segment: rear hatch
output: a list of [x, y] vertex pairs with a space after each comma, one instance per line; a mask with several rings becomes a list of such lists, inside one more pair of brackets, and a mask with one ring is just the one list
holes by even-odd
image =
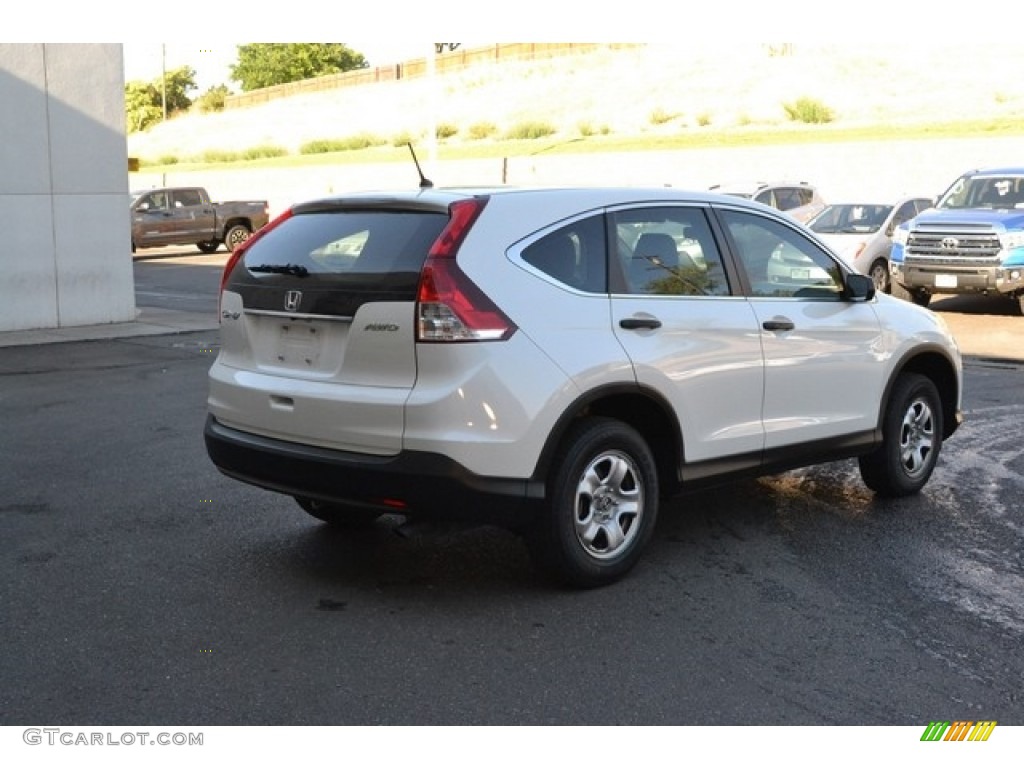
[[298, 206], [254, 240], [226, 275], [221, 302], [221, 352], [211, 372], [210, 411], [220, 422], [238, 429], [306, 444], [385, 455], [400, 450], [404, 404], [416, 380], [415, 304], [422, 266], [431, 247], [449, 221], [446, 204], [409, 200], [401, 202], [365, 199], [325, 201]]

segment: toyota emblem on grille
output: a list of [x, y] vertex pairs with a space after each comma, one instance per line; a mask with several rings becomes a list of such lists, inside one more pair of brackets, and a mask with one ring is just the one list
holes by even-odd
[[287, 311], [293, 312], [297, 311], [301, 302], [302, 291], [292, 290], [286, 293], [284, 302], [284, 306]]
[[941, 247], [944, 249], [956, 249], [959, 245], [959, 240], [955, 237], [944, 237], [941, 241]]

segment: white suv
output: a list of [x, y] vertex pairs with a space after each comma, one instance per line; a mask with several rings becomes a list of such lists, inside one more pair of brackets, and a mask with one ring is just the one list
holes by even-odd
[[[206, 445], [213, 463], [230, 477], [294, 497], [309, 514], [338, 526], [362, 522], [386, 513], [504, 525], [524, 533], [539, 566], [569, 584], [594, 587], [620, 578], [636, 563], [654, 528], [660, 499], [685, 488], [857, 455], [865, 483], [882, 496], [916, 493], [932, 474], [942, 443], [960, 423], [962, 371], [958, 349], [941, 320], [926, 310], [881, 294], [791, 218], [738, 198], [663, 189], [505, 189], [360, 194], [298, 204], [251, 238], [228, 262], [222, 279], [220, 352], [211, 369]], [[783, 251], [788, 272], [769, 268]]]

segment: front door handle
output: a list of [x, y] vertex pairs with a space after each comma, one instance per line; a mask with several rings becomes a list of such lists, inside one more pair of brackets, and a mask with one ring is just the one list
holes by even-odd
[[660, 328], [662, 324], [660, 320], [652, 317], [631, 317], [620, 320], [619, 324], [621, 328], [630, 330], [641, 329], [655, 329]]
[[795, 329], [795, 324], [790, 320], [786, 318], [775, 318], [765, 321], [762, 325], [763, 329], [769, 331], [789, 331]]

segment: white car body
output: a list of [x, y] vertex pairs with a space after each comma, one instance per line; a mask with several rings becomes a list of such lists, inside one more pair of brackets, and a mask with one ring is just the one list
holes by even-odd
[[[308, 512], [331, 522], [386, 512], [499, 523], [528, 533], [540, 563], [571, 583], [590, 586], [615, 580], [633, 566], [652, 527], [659, 496], [693, 485], [851, 456], [869, 457], [865, 478], [879, 493], [916, 492], [931, 473], [943, 438], [953, 433], [960, 418], [961, 364], [956, 344], [937, 315], [880, 294], [784, 215], [735, 198], [667, 189], [428, 190], [346, 196], [297, 206], [249, 242], [225, 269], [221, 306], [221, 350], [211, 369], [206, 442], [213, 463], [232, 477], [295, 497]], [[758, 274], [768, 257], [761, 245], [780, 238], [820, 266], [823, 279], [799, 285]], [[904, 474], [899, 468], [898, 428], [888, 423], [899, 418], [921, 421]], [[916, 385], [924, 416], [906, 415], [908, 380]]]
[[898, 200], [895, 204], [869, 203], [842, 203], [829, 205], [807, 222], [807, 226], [825, 243], [861, 273], [872, 277], [877, 289], [886, 293], [890, 292], [889, 257], [892, 245], [892, 234], [898, 225], [915, 217], [919, 213], [933, 206], [933, 200], [923, 197], [911, 197]]

